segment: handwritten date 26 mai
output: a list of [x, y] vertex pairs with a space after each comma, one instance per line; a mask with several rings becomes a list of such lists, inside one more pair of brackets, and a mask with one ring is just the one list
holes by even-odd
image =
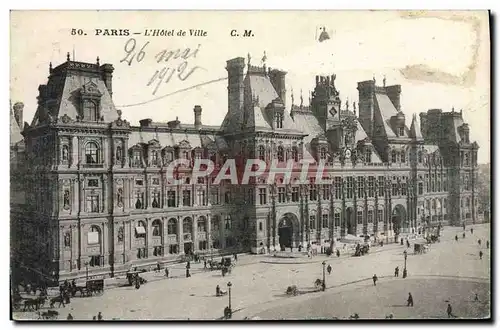
[[[155, 95], [162, 83], [168, 84], [175, 75], [179, 80], [184, 81], [190, 77], [197, 69], [204, 69], [199, 66], [193, 66], [189, 69], [189, 59], [193, 59], [197, 57], [201, 45], [199, 44], [194, 50], [189, 48], [172, 50], [165, 49], [161, 51], [154, 56], [154, 59], [158, 64], [169, 63], [156, 71], [149, 80], [146, 86], [154, 86], [152, 94]], [[130, 67], [134, 61], [138, 63], [142, 62], [147, 54], [147, 48], [149, 44], [149, 41], [144, 44], [138, 51], [137, 49], [137, 44], [136, 39], [132, 38], [127, 41], [124, 48], [126, 55], [119, 63], [126, 62]], [[181, 62], [176, 62], [177, 59]]]

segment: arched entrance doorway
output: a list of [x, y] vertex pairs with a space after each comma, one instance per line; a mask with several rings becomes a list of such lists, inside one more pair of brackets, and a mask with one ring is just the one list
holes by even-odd
[[401, 232], [401, 230], [406, 221], [406, 211], [403, 205], [399, 204], [394, 207], [392, 214], [392, 223], [394, 234], [397, 241], [397, 237]]
[[278, 224], [278, 230], [280, 250], [284, 250], [286, 248], [298, 247], [300, 241], [299, 232], [299, 224], [298, 219], [295, 215], [291, 213], [287, 213], [281, 218]]
[[346, 209], [346, 213], [345, 222], [347, 230], [347, 234], [354, 235], [356, 235], [356, 225], [355, 212], [353, 207], [349, 207]]

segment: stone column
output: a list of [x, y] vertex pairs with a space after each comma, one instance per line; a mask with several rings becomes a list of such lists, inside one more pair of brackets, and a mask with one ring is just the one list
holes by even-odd
[[211, 215], [209, 214], [206, 215], [207, 223], [206, 227], [207, 243], [207, 248], [210, 250], [212, 246], [212, 236], [211, 219]]
[[179, 254], [183, 254], [184, 252], [184, 248], [183, 229], [183, 218], [182, 220], [181, 216], [177, 216], [178, 229], [178, 238], [179, 250]]
[[198, 232], [197, 223], [198, 220], [196, 215], [193, 214], [192, 217], [193, 224], [192, 235], [193, 236], [192, 239], [193, 248], [192, 250], [193, 252], [198, 251], [199, 243], [197, 235]]
[[102, 224], [102, 231], [103, 229], [102, 236], [102, 248], [103, 250], [101, 254], [103, 257], [103, 266], [105, 266], [109, 264], [109, 232], [108, 223], [104, 222]]
[[66, 271], [64, 256], [64, 235], [65, 227], [63, 226], [59, 226], [59, 244], [58, 248], [59, 256], [59, 270], [62, 271]]

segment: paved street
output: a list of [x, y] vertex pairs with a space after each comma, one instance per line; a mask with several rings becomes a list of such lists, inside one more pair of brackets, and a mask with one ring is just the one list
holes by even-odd
[[[368, 255], [360, 257], [333, 257], [317, 256], [312, 259], [303, 258], [287, 260], [264, 256], [241, 256], [231, 274], [223, 278], [220, 272], [203, 271], [203, 264], [192, 264], [192, 278], [185, 278], [185, 263], [170, 268], [171, 279], [163, 279], [163, 274], [150, 273], [145, 276], [150, 282], [138, 289], [127, 287], [108, 289], [102, 296], [87, 298], [74, 298], [68, 306], [58, 309], [62, 319], [70, 312], [76, 319], [90, 319], [100, 311], [106, 319], [216, 319], [222, 316], [224, 307], [228, 305], [228, 297], [215, 297], [215, 288], [218, 283], [224, 290], [228, 281], [232, 281], [232, 305], [235, 320], [257, 315], [261, 318], [341, 317], [356, 313], [363, 317], [384, 317], [391, 312], [396, 317], [406, 318], [417, 317], [446, 317], [446, 300], [450, 300], [456, 311], [457, 316], [484, 316], [488, 314], [489, 302], [490, 254], [484, 245], [489, 236], [489, 225], [475, 225], [473, 236], [467, 227], [466, 238], [462, 239], [462, 228], [446, 227], [443, 232], [441, 242], [432, 245], [428, 254], [415, 255], [409, 250], [407, 264], [409, 279], [393, 278], [395, 266], [399, 266], [401, 275], [404, 266], [403, 247], [395, 244], [386, 245], [382, 248], [373, 248]], [[288, 285], [296, 285], [302, 291], [312, 290], [314, 279], [322, 277], [322, 260], [332, 265], [333, 270], [326, 280], [327, 292], [302, 294], [296, 297], [288, 297], [284, 293]], [[398, 306], [405, 303], [408, 292], [412, 292], [415, 302], [413, 310]], [[473, 298], [473, 293], [478, 293], [482, 302], [474, 304], [464, 302]], [[34, 313], [15, 313], [14, 318], [33, 318]], [[482, 240], [483, 260], [479, 260], [478, 238]], [[372, 274], [377, 274], [379, 281], [375, 289], [371, 281]], [[455, 233], [460, 237], [458, 242], [454, 241]], [[325, 306], [320, 309], [313, 306]]]

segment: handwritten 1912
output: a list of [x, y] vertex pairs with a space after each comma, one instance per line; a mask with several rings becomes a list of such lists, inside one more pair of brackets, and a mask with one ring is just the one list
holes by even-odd
[[[152, 94], [155, 96], [159, 88], [162, 83], [167, 84], [170, 82], [175, 73], [177, 73], [176, 77], [180, 80], [183, 81], [187, 80], [197, 69], [205, 69], [199, 66], [194, 66], [189, 69], [189, 59], [197, 58], [201, 45], [199, 44], [194, 50], [190, 48], [171, 50], [165, 49], [161, 51], [154, 56], [155, 61], [159, 64], [164, 63], [168, 63], [160, 69], [156, 70], [149, 80], [146, 86], [154, 86]], [[134, 38], [130, 38], [124, 46], [125, 56], [120, 62], [121, 63], [126, 62], [130, 67], [134, 61], [138, 63], [143, 61], [146, 55], [146, 50], [149, 44], [149, 40], [137, 51], [137, 42]], [[182, 62], [170, 65], [173, 61], [181, 58]]]

